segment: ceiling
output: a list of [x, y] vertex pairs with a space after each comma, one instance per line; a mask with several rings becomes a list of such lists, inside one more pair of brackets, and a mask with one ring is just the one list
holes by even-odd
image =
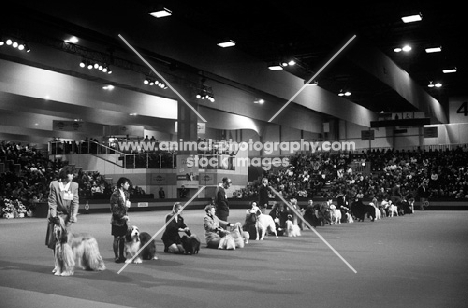
[[[292, 58], [298, 63], [284, 70], [305, 81], [309, 80], [353, 34], [357, 38], [317, 76], [318, 85], [334, 94], [343, 89], [351, 91], [353, 95], [347, 99], [374, 112], [418, 111], [416, 107], [391, 87], [374, 76], [350, 59], [348, 53], [355, 45], [376, 47], [409, 75], [423, 90], [436, 99], [446, 108], [450, 98], [468, 96], [467, 79], [468, 59], [465, 54], [468, 47], [461, 5], [428, 1], [397, 1], [387, 2], [367, 1], [332, 4], [293, 0], [284, 1], [183, 1], [171, 0], [164, 5], [173, 11], [170, 20], [184, 25], [215, 40], [231, 39], [237, 42], [235, 48], [265, 63], [265, 71], [269, 63]], [[124, 14], [130, 10], [145, 12], [162, 3], [162, 1], [139, 0], [135, 1], [83, 1], [71, 3], [56, 2], [18, 1], [11, 10], [2, 10], [0, 21], [0, 34], [19, 32], [29, 36], [45, 45], [61, 40], [70, 32], [85, 38], [79, 43], [82, 47], [116, 55], [129, 52], [118, 38], [110, 36], [106, 24], [118, 23], [128, 28], [142, 24], [138, 14]], [[169, 56], [149, 53], [160, 62], [196, 70], [191, 63], [178, 63]], [[420, 22], [405, 25], [399, 17], [411, 12], [420, 12], [424, 19]], [[83, 75], [77, 71], [53, 67], [58, 71], [90, 80], [100, 80], [96, 75]], [[409, 43], [413, 49], [408, 53], [394, 53], [393, 49]], [[0, 58], [25, 63], [24, 59], [12, 56], [0, 50]], [[442, 46], [442, 53], [425, 54], [424, 47]], [[446, 66], [457, 66], [457, 72], [452, 74], [442, 74], [441, 69]], [[126, 84], [127, 88], [144, 93], [153, 94], [132, 84]], [[427, 88], [430, 81], [443, 83], [442, 88]], [[90, 114], [89, 109], [80, 114], [82, 108], [77, 108], [77, 117], [84, 118]], [[1, 107], [9, 113], [16, 111], [10, 105]], [[149, 33], [158, 36], [153, 30], [149, 30], [140, 40], [146, 39]], [[114, 116], [108, 116], [104, 122], [112, 124]], [[143, 64], [137, 69], [147, 70]], [[127, 122], [128, 126], [139, 122]], [[68, 49], [69, 54], [77, 51]], [[144, 123], [152, 122], [149, 117]], [[157, 95], [165, 95], [159, 91]], [[97, 22], [102, 28], [96, 27]]]

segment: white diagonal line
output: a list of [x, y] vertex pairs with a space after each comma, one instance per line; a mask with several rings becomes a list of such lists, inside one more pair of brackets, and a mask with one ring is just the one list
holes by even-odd
[[[119, 274], [127, 267], [127, 265], [131, 263], [135, 257], [139, 255], [141, 251], [155, 239], [166, 227], [174, 218], [175, 220], [175, 215], [173, 215], [173, 217], [166, 222], [153, 236], [145, 245], [141, 247], [139, 251], [131, 258], [129, 263], [125, 263], [125, 265], [116, 273]], [[204, 190], [206, 186], [202, 186], [195, 195], [190, 198], [187, 202], [180, 210], [181, 211], [192, 202], [194, 198], [195, 198]]]
[[304, 88], [316, 78], [328, 65], [330, 63], [347, 47], [356, 36], [357, 35], [353, 35], [353, 37], [346, 42], [345, 45], [340, 48], [315, 74], [308, 80], [294, 96], [290, 98], [288, 102], [279, 110], [276, 113], [268, 122], [272, 122], [278, 115], [280, 113], [302, 92]]
[[303, 216], [284, 199], [283, 196], [278, 193], [275, 189], [270, 186], [269, 188], [296, 214], [297, 218], [298, 217], [319, 237], [342, 261], [356, 274], [357, 272], [337, 251], [314, 229], [303, 217]]
[[119, 38], [141, 59], [158, 77], [162, 79], [167, 86], [172, 89], [181, 100], [199, 117], [202, 121], [206, 123], [207, 121], [195, 110], [191, 104], [186, 101], [182, 95], [178, 93], [178, 92], [162, 75], [158, 72], [139, 54], [137, 50], [136, 50], [119, 34], [118, 33]]

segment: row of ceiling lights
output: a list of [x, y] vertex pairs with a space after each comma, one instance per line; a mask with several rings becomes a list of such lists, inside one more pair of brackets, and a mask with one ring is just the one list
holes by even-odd
[[10, 46], [19, 50], [22, 51], [30, 52], [30, 49], [28, 44], [23, 42], [20, 42], [11, 38], [5, 39], [2, 37], [0, 37], [0, 46], [4, 46], [5, 45]]
[[103, 63], [83, 58], [79, 65], [82, 68], [86, 68], [89, 70], [96, 69], [103, 72], [103, 73], [112, 74], [112, 71], [109, 65], [105, 63]]
[[[403, 22], [407, 23], [416, 22], [422, 21], [423, 17], [421, 13], [416, 13], [418, 14], [414, 14], [402, 17]], [[404, 52], [409, 53], [412, 49], [412, 48], [409, 44], [399, 47], [394, 48], [394, 52], [397, 53]], [[432, 47], [428, 47], [424, 49], [427, 54], [436, 53], [442, 52], [442, 46], [434, 46]], [[451, 66], [453, 67], [449, 67], [442, 69], [443, 74], [444, 73], [453, 73], [457, 71], [457, 67]], [[438, 82], [430, 81], [428, 85], [429, 88], [434, 88], [434, 87], [438, 88], [442, 87], [442, 83]]]

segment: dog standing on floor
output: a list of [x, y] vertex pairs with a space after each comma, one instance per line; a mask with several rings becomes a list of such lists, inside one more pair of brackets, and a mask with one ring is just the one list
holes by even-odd
[[57, 218], [57, 222], [54, 226], [54, 235], [57, 241], [55, 248], [55, 262], [56, 266], [54, 274], [58, 276], [72, 276], [74, 273], [74, 268], [76, 264], [86, 270], [101, 271], [105, 269], [102, 257], [99, 250], [98, 244], [95, 238], [85, 234], [73, 234], [66, 229], [64, 220], [59, 215]]
[[331, 204], [329, 208], [330, 209], [331, 217], [331, 224], [341, 224], [342, 214], [341, 216], [341, 211], [337, 209], [335, 205], [333, 204]]
[[[256, 240], [263, 240], [265, 235], [266, 233], [267, 235], [267, 229], [275, 234], [276, 237], [278, 237], [275, 223], [273, 219], [270, 215], [265, 214], [264, 215], [260, 209], [256, 211], [256, 213], [257, 219], [255, 224], [256, 232]], [[259, 229], [261, 229], [261, 237], [259, 234]]]
[[[129, 228], [125, 237], [125, 249], [126, 259], [125, 263], [133, 262], [135, 264], [139, 264], [143, 262], [143, 260], [157, 260], [158, 258], [156, 254], [156, 244], [155, 240], [151, 240], [151, 235], [145, 232], [140, 232], [137, 226], [133, 226]], [[146, 245], [146, 247], [137, 255], [138, 251]], [[146, 244], [150, 240], [152, 241], [147, 245]]]
[[296, 224], [293, 223], [291, 214], [289, 214], [286, 222], [285, 235], [289, 237], [297, 237], [301, 236], [301, 234], [300, 227]]

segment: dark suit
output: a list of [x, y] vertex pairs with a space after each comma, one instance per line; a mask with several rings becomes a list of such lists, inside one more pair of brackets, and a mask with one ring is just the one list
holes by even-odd
[[229, 214], [229, 205], [226, 193], [224, 187], [220, 186], [217, 192], [216, 203], [216, 216], [218, 216], [219, 220], [223, 221], [227, 221]]
[[269, 198], [268, 193], [268, 186], [266, 186], [262, 184], [260, 187], [259, 192], [259, 199], [258, 204], [259, 208], [263, 210], [263, 209], [267, 208]]

